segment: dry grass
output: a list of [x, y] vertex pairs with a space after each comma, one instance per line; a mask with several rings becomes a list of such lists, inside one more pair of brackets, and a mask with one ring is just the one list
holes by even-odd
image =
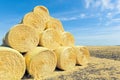
[[112, 59], [115, 60], [119, 60], [120, 62], [120, 46], [88, 46], [88, 48], [90, 52], [91, 56], [102, 58]]

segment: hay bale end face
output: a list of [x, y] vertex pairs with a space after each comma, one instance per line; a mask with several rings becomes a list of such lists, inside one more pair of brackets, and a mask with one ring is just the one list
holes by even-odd
[[88, 61], [89, 63], [90, 54], [88, 49], [84, 46], [75, 46], [75, 48], [77, 52], [76, 64], [83, 65], [87, 65]]
[[46, 30], [41, 34], [40, 41], [39, 45], [46, 47], [50, 49], [55, 49], [59, 47], [61, 42], [61, 40], [58, 33], [56, 33], [58, 32], [53, 29], [48, 29]]
[[62, 32], [61, 34], [62, 46], [74, 46], [75, 42], [73, 35], [69, 32]]
[[36, 30], [37, 32], [38, 30], [38, 33], [42, 32], [45, 28], [46, 27], [45, 24], [44, 19], [38, 15], [32, 12], [27, 13], [24, 17], [23, 20], [23, 22], [22, 23], [31, 27], [35, 28]]
[[51, 28], [56, 30], [58, 32], [63, 32], [64, 30], [62, 24], [59, 20], [56, 19], [51, 17], [50, 19], [46, 24], [46, 29], [47, 29]]
[[57, 57], [57, 67], [62, 70], [71, 70], [74, 66], [75, 68], [76, 60], [76, 56], [75, 49], [71, 47], [60, 47], [57, 49], [53, 51], [56, 53]]
[[49, 15], [49, 13], [48, 9], [44, 6], [37, 6], [33, 9], [33, 13], [34, 12], [38, 14], [41, 13], [45, 13]]
[[44, 6], [36, 6], [33, 10], [33, 12], [43, 19], [45, 23], [48, 21], [49, 21], [50, 17], [48, 9]]
[[48, 49], [43, 47], [37, 47], [33, 49], [33, 50], [28, 52], [25, 56], [26, 63], [27, 67], [27, 69], [30, 74], [31, 75], [36, 79], [40, 79], [41, 77], [52, 73], [55, 69], [57, 63], [57, 59], [55, 53]]
[[26, 52], [34, 48], [38, 45], [39, 41], [39, 36], [37, 32], [36, 33], [35, 29], [23, 24], [19, 24], [10, 29], [9, 33], [6, 35], [5, 39], [6, 41], [4, 42], [7, 42], [7, 45], [19, 51], [20, 52]]
[[5, 47], [0, 47], [0, 80], [20, 80], [23, 76], [25, 72], [26, 67], [25, 64], [25, 60], [23, 56], [17, 51], [13, 49]]

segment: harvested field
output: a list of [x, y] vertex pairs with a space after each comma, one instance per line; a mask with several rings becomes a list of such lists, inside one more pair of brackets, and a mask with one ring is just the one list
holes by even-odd
[[112, 59], [115, 60], [119, 60], [120, 62], [120, 46], [89, 46], [88, 48], [90, 52], [91, 56], [102, 58]]

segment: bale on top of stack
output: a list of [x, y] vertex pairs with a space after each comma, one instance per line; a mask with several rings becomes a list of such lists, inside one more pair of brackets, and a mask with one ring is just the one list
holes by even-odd
[[49, 21], [50, 18], [48, 17], [50, 17], [48, 9], [44, 6], [36, 6], [33, 10], [33, 12], [42, 18], [43, 18], [43, 19], [45, 23]]
[[3, 39], [4, 44], [5, 44], [18, 51], [22, 53], [26, 53], [25, 56], [25, 60], [27, 68], [27, 70], [29, 73], [31, 75], [36, 79], [40, 78], [46, 74], [51, 73], [55, 70], [55, 67], [57, 67], [62, 70], [69, 70], [75, 66], [75, 64], [83, 65], [87, 64], [87, 62], [89, 59], [89, 51], [84, 47], [76, 47], [74, 43], [75, 43], [75, 41], [73, 35], [69, 32], [64, 31], [64, 29], [61, 22], [58, 20], [50, 16], [47, 8], [43, 6], [36, 6], [33, 10], [33, 11], [26, 14], [23, 19], [21, 23], [16, 25], [12, 28], [9, 31], [6, 35], [4, 41]]
[[36, 6], [33, 10], [33, 12], [29, 12], [29, 13], [25, 15], [22, 21], [22, 23], [35, 28], [38, 33], [41, 33], [44, 29], [45, 31], [46, 26], [46, 22], [49, 21], [49, 13], [46, 7], [42, 6]]

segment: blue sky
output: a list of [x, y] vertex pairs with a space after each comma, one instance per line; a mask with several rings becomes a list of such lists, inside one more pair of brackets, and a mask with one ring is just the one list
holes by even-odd
[[20, 22], [24, 15], [32, 10], [35, 6], [39, 5], [43, 5], [47, 7], [49, 10], [51, 16], [57, 18], [62, 21], [63, 26], [65, 30], [70, 32], [74, 35], [76, 43], [76, 45], [120, 45], [120, 0], [54, 0], [56, 1], [48, 0], [0, 0], [0, 41], [0, 45], [2, 41], [2, 39], [7, 31], [13, 26]]

